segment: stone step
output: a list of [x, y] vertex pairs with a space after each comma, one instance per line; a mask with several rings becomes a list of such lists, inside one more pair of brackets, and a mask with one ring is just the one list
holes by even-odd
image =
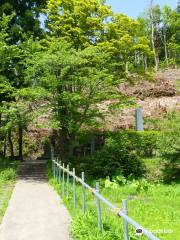
[[38, 177], [19, 177], [19, 180], [32, 181], [38, 181], [47, 182], [48, 180], [48, 178], [44, 178], [40, 177], [42, 178]]
[[47, 178], [47, 175], [41, 174], [32, 174], [34, 175], [29, 174], [25, 174], [23, 175], [19, 175], [19, 177], [28, 177], [37, 178], [35, 177], [40, 178]]
[[35, 170], [33, 169], [43, 170], [47, 168], [45, 167], [39, 166], [41, 167], [37, 166], [20, 166], [19, 169], [25, 170], [28, 169], [32, 170], [30, 169]]
[[46, 165], [46, 161], [43, 161], [43, 163], [41, 159], [41, 161], [28, 161], [22, 162], [19, 166], [18, 172], [18, 176], [20, 179], [38, 180], [47, 180], [47, 174]]

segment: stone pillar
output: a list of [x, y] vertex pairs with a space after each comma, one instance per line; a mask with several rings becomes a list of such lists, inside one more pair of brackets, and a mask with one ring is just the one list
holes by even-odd
[[139, 131], [143, 131], [144, 130], [143, 121], [143, 115], [142, 108], [137, 108], [135, 111], [136, 126], [136, 130]]
[[92, 155], [95, 151], [95, 136], [93, 135], [91, 139], [91, 153]]

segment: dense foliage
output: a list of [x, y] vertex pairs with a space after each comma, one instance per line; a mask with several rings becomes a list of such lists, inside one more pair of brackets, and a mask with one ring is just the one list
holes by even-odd
[[[159, 132], [153, 131], [149, 131], [139, 132], [131, 130], [132, 131], [110, 132], [106, 132], [105, 137], [105, 143], [103, 147], [90, 156], [70, 158], [73, 166], [77, 166], [76, 170], [80, 173], [82, 171], [86, 171], [87, 177], [92, 178], [103, 178], [109, 175], [111, 178], [116, 175], [121, 175], [127, 177], [133, 178], [142, 177], [146, 173], [146, 167], [142, 159], [144, 158], [156, 156], [158, 152], [157, 140], [159, 136]], [[80, 142], [84, 142], [85, 144], [84, 138], [89, 139], [91, 138], [86, 134], [81, 133], [78, 140]]]
[[39, 37], [43, 34], [43, 29], [41, 29], [39, 16], [40, 16], [42, 9], [45, 5], [46, 1], [44, 0], [25, 0], [21, 1], [15, 0], [1, 0], [0, 7], [0, 17], [3, 17], [4, 14], [8, 16], [12, 16], [11, 20], [8, 25], [8, 32], [10, 36], [9, 42], [13, 43], [17, 42], [33, 35], [35, 37]]
[[174, 112], [172, 113], [167, 115], [167, 117], [160, 123], [161, 133], [158, 140], [158, 146], [160, 154], [165, 163], [163, 164], [165, 165], [163, 171], [164, 169], [165, 180], [168, 181], [175, 181], [180, 180], [179, 171], [180, 173], [180, 140], [179, 136], [180, 130], [180, 113], [178, 112]]
[[96, 105], [96, 104], [105, 99], [108, 99], [115, 96], [115, 91], [113, 79], [113, 76], [110, 70], [110, 56], [106, 54], [98, 47], [87, 47], [86, 49], [77, 51], [69, 43], [62, 41], [60, 42], [53, 38], [52, 41], [47, 43], [47, 46], [44, 51], [35, 54], [33, 59], [28, 62], [29, 66], [27, 70], [27, 78], [32, 85], [34, 81], [39, 85], [46, 89], [47, 93], [49, 96], [48, 100], [52, 107], [53, 113], [53, 122], [57, 129], [59, 129], [59, 143], [61, 147], [61, 155], [65, 157], [69, 151], [68, 147], [81, 127], [82, 125], [91, 126], [95, 123], [100, 114]]
[[5, 213], [6, 209], [8, 205], [9, 200], [11, 196], [12, 190], [13, 190], [16, 178], [16, 175], [17, 163], [13, 161], [14, 162], [11, 162], [7, 159], [1, 159], [0, 157], [0, 204], [0, 224]]
[[[126, 103], [126, 98], [115, 90], [121, 81], [129, 81], [134, 76], [147, 73], [153, 69], [158, 60], [158, 64], [177, 65], [179, 52], [179, 15], [176, 9], [166, 6], [162, 8], [152, 5], [144, 15], [135, 20], [121, 13], [115, 14], [104, 0], [79, 1], [75, 0], [21, 1], [8, 1], [0, 2], [0, 134], [1, 155], [11, 155], [11, 159], [17, 154], [22, 161], [25, 152], [23, 146], [24, 136], [28, 129], [29, 124], [33, 124], [45, 111], [49, 116], [48, 127], [56, 130], [60, 148], [59, 152], [64, 160], [68, 159], [71, 146], [76, 140], [77, 134], [81, 129], [98, 128], [103, 116], [99, 111], [98, 104], [107, 99], [116, 99], [116, 105]], [[146, 154], [152, 155], [152, 149], [147, 149]]]
[[[100, 185], [100, 193], [107, 199], [118, 207], [120, 207], [123, 199], [128, 199], [128, 215], [140, 223], [141, 225], [154, 232], [157, 237], [163, 240], [169, 240], [173, 237], [176, 237], [180, 235], [178, 223], [179, 213], [178, 209], [179, 193], [179, 187], [176, 183], [173, 186], [160, 183], [157, 184], [151, 183], [144, 179], [138, 180], [127, 180], [121, 176], [111, 179], [99, 179]], [[51, 174], [51, 165], [49, 165], [49, 178], [51, 183], [60, 195], [72, 216], [72, 233], [74, 238], [82, 240], [85, 238], [91, 240], [91, 239], [95, 240], [106, 239], [111, 240], [122, 239], [124, 238], [123, 223], [122, 218], [118, 218], [106, 205], [101, 204], [102, 222], [103, 230], [98, 232], [97, 222], [96, 199], [92, 193], [87, 190], [85, 192], [86, 214], [82, 215], [82, 186], [77, 184], [76, 188], [77, 204], [76, 209], [74, 209], [73, 202], [73, 184], [70, 180], [69, 191], [69, 197], [62, 196], [62, 184], [57, 181], [55, 181]], [[140, 239], [135, 233], [135, 229], [129, 224], [129, 235], [130, 239]], [[93, 187], [95, 187], [95, 181], [87, 182]], [[147, 238], [143, 234], [140, 238], [144, 240]], [[65, 185], [65, 191], [66, 189], [66, 183]]]
[[[39, 149], [39, 142], [43, 141], [54, 147], [58, 155], [64, 163], [69, 162], [70, 166], [76, 167], [77, 174], [84, 170], [86, 178], [101, 179], [102, 193], [119, 206], [122, 198], [133, 199], [130, 203], [130, 214], [147, 228], [153, 228], [158, 226], [167, 227], [167, 220], [174, 231], [174, 235], [162, 236], [162, 240], [178, 237], [178, 215], [174, 214], [177, 203], [176, 197], [179, 193], [178, 188], [159, 184], [161, 180], [172, 181], [177, 181], [179, 171], [180, 137], [179, 114], [171, 115], [155, 127], [159, 131], [145, 131], [140, 133], [133, 131], [123, 131], [114, 133], [104, 132], [105, 141], [101, 148], [84, 156], [73, 158], [73, 148], [78, 147], [78, 140], [85, 144], [84, 139], [80, 139], [82, 131], [91, 132], [104, 129], [103, 122], [108, 111], [100, 111], [100, 106], [106, 100], [110, 100], [109, 110], [125, 106], [134, 99], [129, 99], [117, 90], [121, 82], [128, 83], [151, 75], [160, 68], [172, 67], [176, 69], [179, 65], [180, 45], [180, 15], [177, 9], [172, 9], [168, 6], [161, 7], [153, 4], [152, 0], [150, 8], [135, 20], [121, 13], [114, 13], [104, 0], [0, 0], [0, 7], [0, 221], [9, 200], [16, 174], [16, 166], [8, 163], [9, 158], [22, 161], [32, 149], [37, 153]], [[93, 196], [87, 195], [87, 207], [91, 210], [84, 216], [77, 212], [73, 226], [74, 236], [78, 239], [119, 239], [123, 231], [123, 225], [119, 228], [119, 221], [115, 220], [105, 208], [103, 231], [99, 232], [96, 227]], [[36, 141], [28, 140], [32, 130], [37, 133], [38, 126], [49, 133], [48, 138], [35, 135]], [[152, 161], [153, 165], [154, 176], [148, 177]], [[135, 200], [148, 195], [148, 201], [143, 202]], [[78, 204], [80, 210], [79, 202], [81, 187], [77, 186]], [[134, 231], [130, 228], [130, 237], [137, 240]], [[149, 182], [146, 178], [159, 182], [155, 185]], [[56, 182], [52, 182], [60, 192], [60, 187]], [[67, 206], [72, 211], [71, 200]]]

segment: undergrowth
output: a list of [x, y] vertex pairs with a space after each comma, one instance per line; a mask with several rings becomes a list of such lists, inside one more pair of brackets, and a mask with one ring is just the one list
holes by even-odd
[[[156, 236], [163, 240], [178, 240], [180, 237], [180, 232], [179, 223], [180, 215], [179, 211], [180, 207], [180, 190], [177, 184], [169, 185], [165, 185], [161, 183], [151, 183], [145, 179], [137, 180], [127, 179], [122, 176], [117, 176], [111, 180], [107, 177], [106, 179], [100, 179], [101, 193], [104, 197], [113, 203], [118, 207], [121, 207], [122, 199], [128, 199], [128, 215], [144, 227], [154, 232]], [[86, 214], [82, 215], [82, 207], [81, 203], [82, 193], [82, 187], [78, 183], [76, 188], [77, 196], [77, 206], [75, 210], [73, 206], [72, 181], [70, 184], [70, 190], [69, 195], [61, 198], [68, 209], [72, 217], [72, 227], [71, 227], [73, 239], [84, 240], [117, 240], [124, 239], [123, 230], [123, 223], [122, 219], [117, 217], [114, 213], [112, 213], [108, 207], [101, 203], [102, 213], [102, 218], [103, 228], [102, 232], [99, 232], [97, 226], [97, 222], [96, 199], [90, 192], [86, 190]], [[53, 186], [60, 196], [62, 196], [62, 192], [61, 185], [52, 177], [50, 162], [48, 168], [48, 172], [50, 184]], [[131, 226], [129, 226], [129, 232], [130, 240], [134, 240], [138, 239], [143, 240], [148, 239], [144, 236], [136, 236], [135, 229]], [[93, 187], [95, 186], [95, 182], [92, 181], [88, 183]], [[65, 196], [66, 194], [66, 184], [65, 186]]]
[[17, 162], [13, 162], [8, 160], [9, 159], [0, 159], [0, 224], [8, 206], [8, 203], [10, 199], [15, 183], [16, 179], [16, 176]]

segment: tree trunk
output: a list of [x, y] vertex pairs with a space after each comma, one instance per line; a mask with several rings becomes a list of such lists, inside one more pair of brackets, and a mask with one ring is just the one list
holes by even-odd
[[135, 50], [134, 57], [134, 64], [136, 68], [137, 66], [137, 61], [136, 52]]
[[68, 130], [66, 128], [62, 127], [59, 133], [59, 146], [60, 158], [61, 158], [63, 162], [67, 164], [68, 163], [69, 149], [69, 142], [70, 144]]
[[166, 64], [168, 67], [169, 62], [168, 64], [168, 57], [167, 44], [166, 37], [166, 33], [164, 33], [164, 43], [165, 57]]
[[129, 72], [128, 60], [127, 62], [126, 60], [125, 69], [126, 74], [130, 73]]
[[155, 65], [155, 69], [157, 72], [159, 68], [159, 64], [157, 51], [155, 41], [156, 36], [154, 35], [156, 35], [155, 32], [155, 23], [153, 11], [153, 0], [150, 0], [150, 6], [151, 22], [151, 34], [152, 48], [154, 56]]
[[0, 127], [1, 129], [2, 121], [2, 113], [0, 113]]
[[23, 143], [23, 128], [20, 126], [19, 125], [18, 131], [19, 137], [18, 141], [19, 149], [19, 160], [22, 161], [23, 161], [23, 145], [22, 147]]
[[[2, 113], [0, 113], [0, 127], [1, 129], [2, 121]], [[3, 156], [3, 150], [4, 149], [0, 148], [0, 156]], [[3, 139], [2, 135], [0, 135], [0, 144]]]
[[13, 147], [12, 137], [11, 130], [9, 130], [8, 134], [9, 148], [10, 146], [11, 159], [14, 159], [14, 145]]
[[3, 157], [6, 158], [6, 154], [7, 146], [7, 135], [5, 135], [4, 140], [3, 154]]
[[147, 69], [147, 56], [145, 54], [144, 59], [144, 70], [146, 73]]

